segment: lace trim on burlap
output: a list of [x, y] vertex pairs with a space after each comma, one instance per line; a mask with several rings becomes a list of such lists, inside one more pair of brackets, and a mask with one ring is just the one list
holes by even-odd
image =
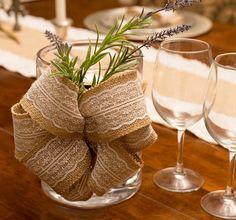
[[67, 79], [62, 78], [58, 76], [41, 75], [38, 80], [34, 82], [28, 91], [19, 103], [13, 106], [11, 110], [13, 118], [15, 147], [15, 155], [18, 160], [22, 162], [35, 174], [52, 188], [56, 192], [68, 200], [72, 201], [89, 199], [93, 194], [102, 195], [110, 189], [124, 182], [142, 167], [143, 163], [139, 152], [144, 148], [151, 144], [156, 140], [157, 136], [150, 124], [151, 122], [147, 114], [141, 84], [136, 71], [129, 71], [112, 76], [110, 79], [85, 92], [78, 101], [78, 90], [77, 86]]

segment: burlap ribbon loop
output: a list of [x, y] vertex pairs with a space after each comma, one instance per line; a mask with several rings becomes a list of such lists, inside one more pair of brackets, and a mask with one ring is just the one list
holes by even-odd
[[[91, 162], [91, 155], [88, 147], [83, 140], [72, 138], [60, 138], [50, 133], [33, 120], [29, 115], [22, 107], [19, 102], [11, 108], [13, 118], [15, 149], [15, 155], [18, 160], [23, 163], [35, 174], [54, 189], [58, 193], [69, 199], [82, 200], [88, 199], [92, 193], [89, 188], [89, 194], [87, 191], [88, 185], [86, 184], [80, 188], [81, 192], [77, 187], [77, 182], [82, 181], [87, 174], [87, 170], [90, 170]], [[73, 197], [68, 197], [73, 195]]]
[[79, 108], [86, 121], [85, 129], [87, 137], [92, 140], [95, 141], [103, 140], [108, 142], [130, 133], [142, 127], [149, 125], [151, 122], [147, 114], [144, 102], [144, 96], [143, 94], [140, 80], [137, 76], [136, 71], [130, 71], [117, 74], [117, 75], [102, 83], [98, 86], [84, 93], [80, 99]]
[[138, 152], [152, 143], [156, 140], [156, 134], [150, 125], [150, 120], [147, 115], [146, 112], [141, 84], [135, 71], [130, 71], [115, 75], [105, 82], [85, 92], [78, 101], [78, 88], [71, 81], [57, 76], [41, 75], [32, 85], [20, 102], [12, 107], [13, 123], [14, 127], [15, 151], [16, 158], [24, 163], [34, 173], [44, 181], [58, 193], [68, 200], [88, 200], [93, 194], [102, 195], [111, 188], [122, 183], [134, 174], [143, 164]]
[[40, 126], [54, 135], [63, 137], [67, 138], [78, 137], [82, 138], [83, 134], [84, 124], [85, 122], [79, 111], [77, 99], [78, 97], [78, 89], [75, 84], [71, 83], [71, 81], [65, 78], [49, 76], [43, 73], [39, 79], [35, 81], [20, 102], [23, 108], [27, 110], [32, 119], [37, 122]]

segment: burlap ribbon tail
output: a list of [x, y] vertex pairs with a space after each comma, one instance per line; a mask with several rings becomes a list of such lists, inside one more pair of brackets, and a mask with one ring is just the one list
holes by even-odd
[[72, 82], [65, 78], [44, 74], [39, 77], [32, 85], [28, 91], [20, 101], [11, 108], [12, 112], [14, 129], [15, 149], [15, 155], [18, 160], [22, 162], [35, 174], [50, 186], [53, 190], [67, 199], [72, 201], [89, 199], [94, 192], [97, 195], [103, 195], [111, 188], [124, 182], [143, 166], [143, 163], [138, 152], [154, 142], [157, 136], [150, 124], [151, 122], [146, 112], [141, 84], [136, 71], [131, 71], [116, 74], [106, 81], [87, 91], [78, 99], [78, 87]]

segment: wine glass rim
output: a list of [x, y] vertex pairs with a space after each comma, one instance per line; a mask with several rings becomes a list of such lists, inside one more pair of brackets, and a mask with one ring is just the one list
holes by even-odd
[[[182, 54], [195, 54], [210, 51], [208, 50], [212, 50], [211, 49], [210, 45], [206, 42], [201, 40], [188, 38], [175, 38], [171, 39], [168, 39], [163, 41], [160, 45], [160, 49], [164, 50], [164, 51], [177, 53]], [[180, 42], [178, 41], [189, 42], [197, 42], [205, 45], [206, 47], [205, 49], [190, 51], [180, 51], [164, 48], [166, 47], [162, 47], [167, 43], [172, 42]]]
[[227, 66], [219, 63], [220, 58], [224, 57], [225, 56], [231, 55], [235, 55], [236, 58], [236, 52], [230, 52], [226, 53], [220, 54], [215, 57], [215, 65], [225, 69], [234, 70], [236, 70], [236, 68], [234, 67]]

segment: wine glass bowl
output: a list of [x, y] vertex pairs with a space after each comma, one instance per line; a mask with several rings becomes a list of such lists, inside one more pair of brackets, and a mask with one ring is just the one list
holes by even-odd
[[225, 53], [217, 56], [211, 70], [208, 83], [208, 89], [206, 99], [204, 105], [204, 116], [206, 128], [215, 141], [222, 146], [228, 149], [230, 153], [229, 158], [230, 162], [229, 167], [229, 178], [226, 190], [219, 190], [207, 194], [202, 198], [201, 203], [202, 208], [207, 212], [215, 216], [227, 219], [236, 219], [236, 199], [234, 191], [234, 176], [236, 148], [236, 100], [235, 96], [236, 92], [236, 53]]
[[202, 118], [202, 109], [205, 97], [207, 85], [207, 79], [209, 74], [212, 61], [210, 46], [205, 42], [199, 40], [189, 39], [171, 39], [161, 43], [157, 57], [152, 90], [152, 96], [154, 107], [159, 114], [169, 125], [178, 130], [178, 153], [176, 166], [164, 169], [157, 172], [154, 176], [154, 180], [155, 184], [164, 189], [169, 191], [180, 192], [189, 192], [194, 191], [200, 188], [204, 181], [201, 175], [194, 171], [183, 167], [183, 154], [184, 132], [190, 126], [194, 124]]

